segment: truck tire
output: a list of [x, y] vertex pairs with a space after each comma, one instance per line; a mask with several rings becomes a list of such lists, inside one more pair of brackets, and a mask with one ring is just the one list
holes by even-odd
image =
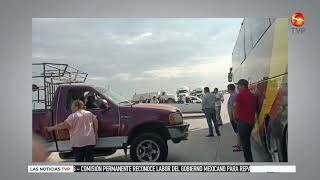
[[156, 133], [146, 132], [148, 133], [142, 133], [133, 139], [130, 148], [130, 156], [132, 161], [137, 162], [162, 162], [166, 160], [168, 153], [168, 148], [166, 140]]

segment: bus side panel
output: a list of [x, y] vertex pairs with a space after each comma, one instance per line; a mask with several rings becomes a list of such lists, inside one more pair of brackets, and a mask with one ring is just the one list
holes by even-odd
[[[267, 81], [262, 81], [261, 84], [266, 84], [266, 87], [263, 85], [263, 88], [255, 91], [260, 92], [255, 94], [258, 96], [260, 108], [258, 115], [258, 120], [252, 134], [252, 138], [263, 148], [270, 151], [273, 161], [283, 161], [284, 159], [281, 153], [279, 152], [283, 150], [283, 142], [284, 130], [288, 123], [288, 110], [287, 105], [288, 97], [287, 99], [288, 89], [287, 79], [288, 75], [287, 73], [288, 63], [288, 51], [287, 28], [287, 19], [281, 19], [276, 21], [272, 30], [274, 31], [272, 50], [272, 55], [269, 61], [270, 62], [269, 75]], [[274, 156], [274, 151], [278, 151], [278, 156]], [[263, 100], [262, 106], [260, 105]]]
[[277, 140], [282, 139], [284, 127], [288, 125], [287, 112], [287, 78], [288, 70], [287, 72], [288, 64], [288, 38], [287, 34], [288, 22], [287, 18], [279, 18], [272, 24], [264, 34], [256, 45], [247, 56], [243, 62], [238, 68], [234, 70], [234, 81], [237, 82], [238, 80], [243, 78], [248, 80], [250, 85], [250, 90], [258, 97], [257, 120], [254, 128], [252, 132], [252, 140], [259, 152], [256, 155], [267, 158], [258, 158], [262, 161], [270, 161], [267, 156], [270, 156], [267, 145], [265, 130], [265, 116], [268, 114], [273, 125], [272, 137]]

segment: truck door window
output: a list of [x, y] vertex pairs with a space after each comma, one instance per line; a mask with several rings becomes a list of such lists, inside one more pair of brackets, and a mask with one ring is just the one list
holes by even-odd
[[67, 95], [67, 102], [66, 107], [68, 111], [71, 111], [71, 105], [74, 100], [78, 100], [79, 99], [83, 101], [84, 101], [83, 91], [79, 90], [69, 90], [68, 94]]
[[99, 100], [101, 99], [95, 92], [91, 91], [85, 91], [84, 94], [85, 99], [85, 103], [86, 109], [100, 109], [101, 105], [99, 104]]

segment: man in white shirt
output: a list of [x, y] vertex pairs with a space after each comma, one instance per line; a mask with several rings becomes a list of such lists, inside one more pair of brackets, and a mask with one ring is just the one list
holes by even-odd
[[155, 97], [157, 96], [153, 96], [153, 97], [150, 101], [150, 103], [157, 104], [159, 104], [159, 100]]
[[214, 88], [213, 94], [214, 94], [216, 101], [215, 99], [215, 104], [216, 118], [219, 126], [223, 125], [223, 124], [220, 113], [221, 111], [221, 102], [223, 102], [224, 98], [223, 100], [223, 96], [222, 94], [218, 92], [218, 88]]

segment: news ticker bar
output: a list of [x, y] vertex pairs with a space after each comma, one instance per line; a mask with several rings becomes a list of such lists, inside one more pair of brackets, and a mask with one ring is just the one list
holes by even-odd
[[77, 165], [71, 166], [49, 165], [31, 165], [27, 167], [29, 173], [63, 173], [86, 172], [181, 172], [185, 173], [196, 172], [225, 172], [260, 173], [296, 173], [296, 165]]

